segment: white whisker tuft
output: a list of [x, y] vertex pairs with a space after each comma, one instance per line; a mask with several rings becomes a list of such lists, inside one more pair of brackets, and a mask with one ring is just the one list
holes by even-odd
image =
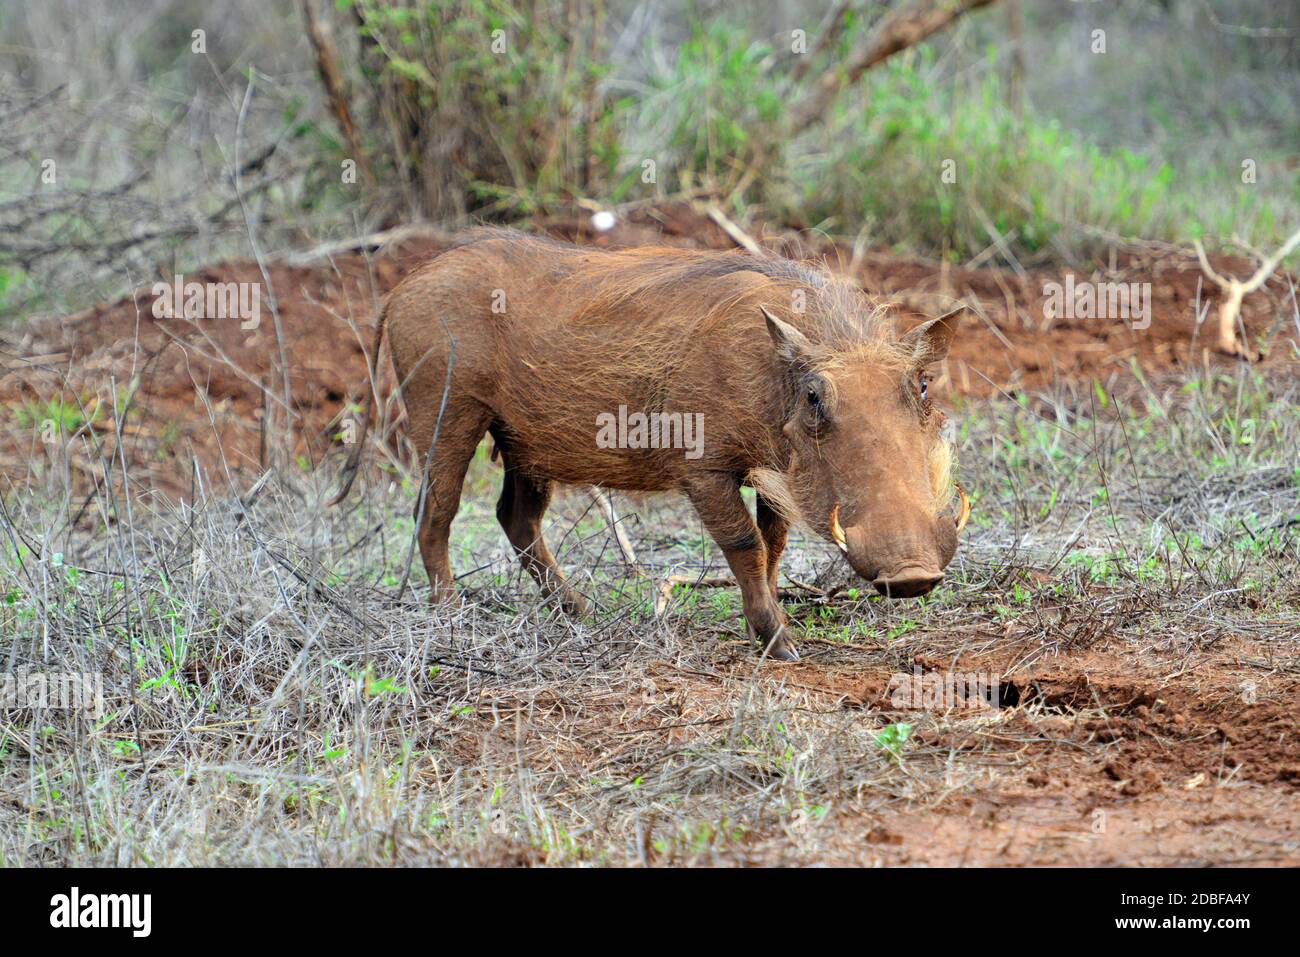
[[805, 524], [802, 513], [788, 479], [783, 473], [769, 469], [754, 469], [747, 475], [747, 481], [768, 504], [789, 523], [797, 525]]
[[953, 470], [954, 464], [953, 446], [949, 443], [941, 439], [935, 442], [930, 451], [928, 459], [929, 479], [932, 491], [933, 510], [936, 515], [944, 511], [951, 502], [954, 494]]

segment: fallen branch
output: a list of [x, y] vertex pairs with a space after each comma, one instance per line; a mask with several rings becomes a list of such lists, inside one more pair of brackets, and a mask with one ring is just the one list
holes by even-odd
[[448, 243], [454, 238], [452, 233], [427, 224], [413, 224], [328, 242], [307, 250], [303, 250], [278, 257], [277, 261], [283, 265], [296, 266], [305, 266], [333, 256], [360, 250], [374, 250], [410, 239], [425, 238]]

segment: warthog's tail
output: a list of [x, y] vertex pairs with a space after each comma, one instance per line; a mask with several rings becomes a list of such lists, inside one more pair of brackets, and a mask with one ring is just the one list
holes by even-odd
[[343, 470], [343, 485], [326, 503], [327, 507], [335, 506], [347, 497], [358, 473], [366, 438], [373, 415], [378, 384], [378, 362], [386, 325], [388, 309], [386, 302], [379, 315], [372, 348], [368, 358], [368, 384], [367, 397], [362, 427], [351, 448]]

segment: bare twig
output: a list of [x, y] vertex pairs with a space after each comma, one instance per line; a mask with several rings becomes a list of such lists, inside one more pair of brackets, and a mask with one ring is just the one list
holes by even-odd
[[630, 569], [635, 569], [637, 565], [637, 557], [633, 546], [616, 511], [613, 501], [612, 492], [598, 488], [593, 490], [593, 499], [602, 512], [614, 535], [617, 544], [626, 566]]

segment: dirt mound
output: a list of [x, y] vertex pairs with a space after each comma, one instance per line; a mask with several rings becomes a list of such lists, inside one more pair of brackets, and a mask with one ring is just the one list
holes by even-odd
[[[1170, 677], [1176, 656], [1156, 652], [1137, 660], [1122, 643], [1112, 648], [1065, 657], [1044, 668], [1017, 667], [1014, 656], [917, 657], [915, 665], [924, 673], [966, 669], [1001, 674], [1000, 708], [983, 710], [955, 708], [937, 717], [933, 709], [900, 708], [890, 695], [891, 672], [845, 658], [831, 646], [780, 672], [781, 687], [793, 695], [812, 694], [805, 706], [826, 714], [849, 712], [882, 726], [897, 721], [913, 723], [909, 753], [955, 764], [983, 764], [989, 778], [964, 781], [936, 808], [893, 806], [884, 823], [847, 814], [836, 816], [834, 827], [846, 836], [846, 847], [819, 858], [823, 863], [1039, 866], [1194, 863], [1297, 863], [1293, 818], [1300, 806], [1295, 739], [1300, 726], [1292, 704], [1300, 687], [1287, 672], [1240, 668], [1238, 648], [1200, 653]], [[754, 668], [739, 655], [728, 677], [738, 680]], [[697, 678], [692, 698], [707, 702], [710, 688]]]
[[[77, 315], [34, 323], [9, 341], [0, 392], [11, 426], [0, 439], [0, 468], [11, 483], [70, 476], [74, 486], [101, 480], [118, 431], [136, 485], [187, 495], [196, 463], [210, 479], [243, 488], [277, 454], [310, 469], [339, 442], [341, 416], [366, 394], [365, 361], [378, 304], [407, 271], [446, 248], [446, 239], [408, 238], [377, 249], [356, 249], [321, 258], [309, 265], [269, 264], [266, 274], [251, 260], [218, 264], [184, 276], [187, 282], [259, 284], [262, 319], [249, 330], [237, 319], [157, 318], [152, 283], [115, 303], [104, 303]], [[956, 296], [974, 304], [979, 317], [968, 322], [935, 388], [977, 396], [1097, 379], [1112, 387], [1132, 380], [1132, 367], [1153, 378], [1180, 368], [1235, 361], [1210, 355], [1207, 327], [1198, 334], [1195, 319], [1198, 289], [1212, 324], [1216, 289], [1202, 288], [1195, 260], [1175, 252], [1124, 254], [1111, 267], [1074, 280], [1150, 283], [1150, 327], [1137, 330], [1122, 319], [1048, 317], [1044, 304], [1047, 284], [1067, 281], [1063, 271], [955, 267], [879, 253], [854, 257], [851, 250], [781, 233], [763, 242], [783, 254], [823, 259], [836, 269], [853, 273], [866, 290], [895, 302], [904, 325], [941, 310]], [[587, 214], [559, 217], [541, 225], [553, 235], [599, 246], [656, 243], [727, 249], [736, 243], [714, 220], [684, 203], [632, 211], [607, 232], [596, 231]], [[1243, 317], [1249, 333], [1273, 344], [1265, 364], [1289, 363], [1294, 352], [1280, 278], [1246, 301]], [[1249, 263], [1218, 258], [1219, 271], [1244, 275]], [[92, 442], [65, 441], [78, 430]]]

